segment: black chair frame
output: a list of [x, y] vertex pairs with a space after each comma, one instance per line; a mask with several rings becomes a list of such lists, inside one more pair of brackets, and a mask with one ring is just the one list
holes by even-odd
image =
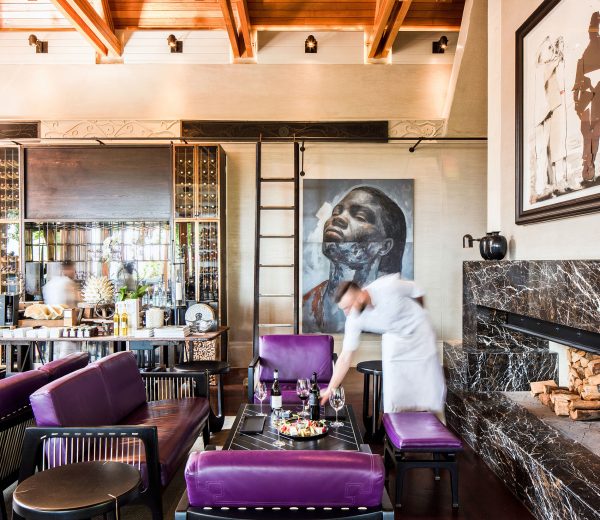
[[[394, 447], [386, 435], [384, 442], [384, 460], [386, 471], [386, 481], [389, 487], [389, 469], [394, 465], [396, 470], [395, 489], [395, 493], [394, 502], [397, 507], [401, 507], [404, 476], [408, 470], [419, 468], [430, 468], [434, 470], [435, 480], [440, 480], [439, 469], [445, 469], [449, 471], [450, 475], [452, 498], [452, 508], [459, 508], [458, 491], [458, 466], [456, 458], [456, 454], [461, 450], [434, 449], [430, 448], [422, 449], [414, 449], [400, 450]], [[424, 454], [431, 455], [433, 458], [405, 458], [408, 453], [413, 454]]]
[[[27, 428], [23, 445], [21, 469], [18, 476], [20, 482], [33, 475], [36, 469], [47, 469], [44, 450], [49, 440], [62, 440], [66, 450], [58, 456], [62, 461], [62, 457], [68, 459], [67, 463], [80, 462], [87, 460], [117, 460], [135, 464], [135, 450], [121, 447], [127, 439], [137, 440], [143, 444], [147, 477], [147, 487], [140, 494], [139, 500], [151, 509], [153, 520], [162, 520], [163, 516], [162, 507], [161, 486], [157, 428], [153, 426], [132, 426], [110, 425], [97, 427], [39, 427]], [[194, 397], [209, 398], [208, 377], [206, 373], [142, 372], [141, 375], [145, 385], [148, 402], [161, 400]], [[200, 425], [205, 446], [210, 441], [209, 422], [208, 417]], [[97, 443], [101, 448], [90, 450], [90, 443]], [[84, 443], [88, 443], [87, 458], [85, 452]]]
[[[0, 493], [18, 479], [19, 469], [21, 465], [21, 457], [23, 440], [25, 435], [26, 428], [34, 425], [33, 413], [30, 404], [8, 415], [0, 418], [0, 452], [8, 455], [0, 460]], [[0, 520], [7, 520], [8, 517], [3, 498], [0, 502]]]

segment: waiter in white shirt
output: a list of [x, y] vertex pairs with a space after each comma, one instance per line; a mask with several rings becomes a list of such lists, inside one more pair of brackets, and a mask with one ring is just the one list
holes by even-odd
[[359, 345], [361, 332], [370, 332], [382, 335], [383, 402], [384, 412], [417, 411], [431, 411], [443, 421], [446, 389], [442, 368], [438, 356], [435, 334], [427, 314], [420, 303], [423, 293], [414, 283], [402, 280], [398, 274], [382, 276], [363, 289], [353, 282], [346, 282], [339, 287], [336, 300], [346, 316], [345, 330], [342, 351], [335, 365], [333, 374], [328, 387], [322, 394], [322, 403], [326, 403], [332, 388], [339, 387], [351, 365], [353, 355]]

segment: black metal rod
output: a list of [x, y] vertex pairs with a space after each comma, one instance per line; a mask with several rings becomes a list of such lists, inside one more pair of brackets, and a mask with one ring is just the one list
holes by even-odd
[[259, 317], [260, 307], [259, 303], [260, 297], [260, 245], [261, 223], [261, 174], [262, 176], [261, 167], [262, 163], [261, 152], [262, 143], [256, 142], [256, 187], [255, 234], [254, 269], [254, 302], [253, 325], [253, 356], [256, 356], [258, 352], [259, 330]]
[[[294, 275], [294, 311], [294, 334], [299, 334], [299, 297], [300, 293], [299, 284], [300, 277], [299, 268], [299, 251], [300, 247], [299, 240], [299, 208], [300, 204], [299, 197], [300, 188], [299, 179], [300, 174], [299, 167], [299, 156], [300, 148], [298, 142], [294, 142]], [[302, 153], [302, 172], [303, 174], [304, 151]], [[304, 144], [301, 149], [304, 150]]]

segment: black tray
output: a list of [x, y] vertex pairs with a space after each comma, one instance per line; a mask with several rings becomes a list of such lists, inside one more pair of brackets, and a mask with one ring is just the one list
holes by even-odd
[[266, 416], [244, 416], [240, 429], [240, 433], [253, 434], [261, 433], [263, 432]]

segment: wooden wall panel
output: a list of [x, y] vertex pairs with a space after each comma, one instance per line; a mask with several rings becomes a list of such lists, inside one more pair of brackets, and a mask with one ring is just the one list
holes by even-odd
[[169, 220], [171, 212], [171, 155], [169, 146], [96, 146], [71, 147], [30, 147], [25, 149], [25, 219], [78, 220], [125, 220], [130, 219]]

